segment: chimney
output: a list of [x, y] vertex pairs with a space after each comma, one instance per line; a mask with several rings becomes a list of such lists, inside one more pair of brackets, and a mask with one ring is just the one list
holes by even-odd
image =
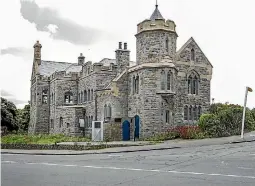
[[119, 42], [119, 49], [122, 49], [122, 42]]
[[125, 41], [124, 46], [124, 50], [127, 50], [127, 43]]
[[39, 66], [41, 63], [41, 50], [42, 46], [39, 42], [38, 40], [34, 45], [33, 47], [34, 49], [34, 60]]
[[78, 65], [83, 65], [85, 60], [85, 58], [81, 52], [80, 55], [78, 58]]

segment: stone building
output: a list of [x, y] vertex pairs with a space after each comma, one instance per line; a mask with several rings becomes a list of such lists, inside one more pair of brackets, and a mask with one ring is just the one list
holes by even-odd
[[[118, 47], [115, 52], [117, 58], [113, 59], [105, 58], [98, 62], [85, 61], [85, 57], [80, 53], [77, 63], [71, 63], [41, 60], [41, 50], [42, 46], [38, 40], [34, 47], [34, 59], [31, 80], [31, 118], [29, 128], [29, 133], [61, 133], [71, 135], [91, 135], [92, 120], [100, 121], [104, 121], [105, 131], [109, 138], [122, 139], [124, 121], [128, 121], [129, 131], [130, 136], [143, 137], [147, 137], [157, 133], [162, 132], [169, 127], [179, 125], [190, 125], [195, 124], [201, 114], [207, 111], [210, 104], [210, 87], [213, 67], [198, 45], [192, 37], [177, 51], [176, 49], [177, 35], [175, 22], [168, 19], [164, 19], [156, 5], [155, 9], [150, 18], [143, 21], [137, 25], [136, 44], [136, 62], [130, 61], [130, 52], [127, 47], [127, 42], [123, 47], [120, 41]], [[80, 127], [81, 120], [85, 121], [85, 128]]]

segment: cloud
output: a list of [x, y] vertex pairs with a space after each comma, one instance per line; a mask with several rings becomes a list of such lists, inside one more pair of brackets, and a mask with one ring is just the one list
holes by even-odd
[[102, 31], [96, 29], [83, 26], [69, 20], [60, 16], [56, 10], [46, 7], [41, 8], [33, 1], [27, 1], [21, 0], [21, 7], [20, 11], [23, 18], [36, 25], [37, 30], [42, 31], [50, 32], [53, 39], [64, 40], [74, 44], [78, 44], [81, 45], [86, 44], [86, 45], [94, 43], [104, 34]]
[[1, 95], [0, 96], [6, 99], [11, 102], [13, 102], [17, 107], [17, 105], [21, 105], [28, 104], [28, 101], [26, 100], [21, 100], [17, 99], [14, 95], [5, 90], [2, 89], [1, 91]]
[[5, 90], [1, 90], [1, 96], [5, 97], [10, 96], [14, 96], [12, 94]]
[[2, 49], [0, 50], [0, 54], [2, 55], [11, 54], [9, 55], [20, 56], [25, 58], [29, 58], [30, 60], [31, 56], [31, 55], [33, 52], [32, 48], [16, 47], [7, 47], [9, 48]]

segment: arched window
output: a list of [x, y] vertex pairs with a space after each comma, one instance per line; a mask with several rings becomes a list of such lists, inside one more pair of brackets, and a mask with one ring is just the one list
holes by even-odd
[[171, 78], [171, 72], [168, 72], [167, 75], [167, 82], [166, 80], [167, 86], [167, 90], [171, 90], [171, 80], [172, 76]]
[[105, 103], [104, 108], [104, 119], [108, 118], [107, 117], [107, 105]]
[[139, 76], [137, 76], [136, 79], [136, 93], [139, 94]]
[[47, 90], [43, 90], [42, 93], [42, 102], [43, 104], [47, 104], [48, 102], [48, 91]]
[[90, 101], [90, 89], [88, 89], [88, 101]]
[[190, 106], [189, 109], [189, 116], [188, 114], [189, 118], [188, 120], [192, 121], [193, 119], [192, 106]]
[[198, 95], [199, 83], [199, 76], [193, 72], [189, 75], [187, 82], [188, 80], [188, 93], [190, 94], [194, 94]]
[[165, 45], [166, 48], [166, 51], [169, 52], [169, 41], [167, 36], [165, 43], [166, 47]]
[[136, 90], [136, 80], [134, 75], [133, 77], [133, 83], [132, 84], [133, 94], [135, 94]]
[[187, 104], [184, 108], [184, 120], [188, 120], [188, 107]]
[[161, 74], [161, 90], [165, 90], [166, 79], [165, 75], [165, 71], [162, 71]]
[[79, 92], [78, 97], [78, 103], [82, 102], [80, 100], [81, 94]]
[[192, 78], [193, 77], [189, 76], [188, 81], [188, 92], [190, 95], [192, 88]]
[[107, 118], [110, 119], [111, 117], [111, 106], [112, 105], [108, 104], [107, 109]]
[[61, 117], [60, 116], [59, 125], [60, 128], [63, 127], [63, 118]]
[[197, 119], [197, 107], [195, 105], [193, 108], [193, 120], [196, 121]]
[[73, 103], [73, 96], [72, 92], [68, 91], [70, 92], [66, 92], [64, 97], [65, 101], [65, 103], [69, 104], [67, 103]]
[[81, 91], [81, 101], [80, 99], [81, 103], [83, 103], [84, 99], [83, 98], [83, 91]]
[[52, 92], [51, 100], [53, 105], [54, 100], [53, 97], [54, 99], [53, 94]]
[[191, 49], [191, 61], [195, 61], [195, 53], [194, 49]]
[[88, 91], [84, 90], [84, 99], [85, 103], [87, 100], [87, 92]]
[[200, 118], [202, 111], [202, 109], [200, 105], [198, 108], [198, 120]]
[[93, 100], [93, 88], [91, 91], [91, 100]]
[[89, 117], [87, 115], [85, 118], [85, 127], [88, 128], [89, 126]]

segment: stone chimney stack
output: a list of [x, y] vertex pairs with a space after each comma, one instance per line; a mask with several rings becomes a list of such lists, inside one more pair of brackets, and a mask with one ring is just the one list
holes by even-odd
[[127, 50], [127, 43], [125, 41], [124, 46], [124, 50]]
[[80, 55], [78, 58], [78, 65], [83, 65], [85, 61], [85, 58], [81, 52]]
[[34, 49], [34, 62], [36, 62], [39, 66], [41, 63], [41, 50], [42, 46], [39, 42], [38, 40], [34, 45], [33, 47]]
[[122, 49], [122, 42], [119, 42], [119, 48], [115, 51], [116, 55], [117, 72], [120, 74], [121, 73], [129, 66], [130, 56], [130, 52], [127, 48], [127, 43], [124, 43], [124, 49]]

